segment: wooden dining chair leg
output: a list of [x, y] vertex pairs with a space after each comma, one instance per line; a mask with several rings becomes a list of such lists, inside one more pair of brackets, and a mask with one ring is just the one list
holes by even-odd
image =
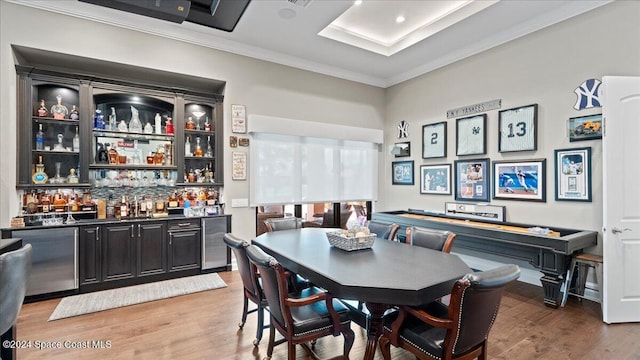
[[253, 342], [253, 344], [256, 348], [258, 346], [262, 338], [264, 329], [264, 309], [263, 307], [259, 305], [257, 310], [258, 314], [257, 313], [258, 319], [258, 324], [256, 334], [256, 338]]
[[385, 337], [383, 337], [379, 339], [379, 346], [381, 350], [384, 360], [391, 360], [390, 351], [390, 344], [391, 346], [390, 340]]
[[[264, 359], [271, 359], [273, 352], [275, 341], [275, 335], [276, 330], [274, 326], [272, 325], [270, 326], [270, 330], [269, 341], [267, 351], [267, 357]], [[274, 319], [270, 319], [271, 322]]]
[[290, 341], [288, 343], [288, 360], [296, 360], [296, 344]]
[[349, 359], [349, 354], [354, 343], [355, 337], [353, 330], [351, 330], [350, 325], [349, 327], [343, 328], [342, 333], [343, 333], [344, 341], [344, 347], [343, 349], [344, 359]]
[[248, 313], [248, 299], [245, 294], [245, 296], [243, 296], [243, 310], [241, 322], [238, 325], [240, 329], [243, 329], [244, 325], [245, 325]]

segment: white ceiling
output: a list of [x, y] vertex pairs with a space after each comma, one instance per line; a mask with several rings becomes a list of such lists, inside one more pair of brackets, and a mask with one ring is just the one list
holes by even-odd
[[[455, 20], [433, 31], [426, 31], [430, 36], [390, 55], [381, 54], [322, 36], [318, 34], [354, 4], [353, 0], [252, 0], [233, 32], [229, 33], [186, 22], [178, 24], [70, 0], [6, 0], [15, 3], [89, 19], [184, 41], [350, 80], [385, 88], [428, 72], [606, 4], [612, 0], [504, 0], [497, 2], [480, 0], [470, 6], [480, 7], [479, 12]], [[369, 2], [374, 12], [360, 18], [360, 26], [373, 34], [377, 24], [386, 29], [380, 36], [391, 34], [398, 12], [404, 11], [405, 23], [410, 32], [424, 28], [415, 16], [422, 16], [424, 5], [435, 0], [394, 1], [390, 0], [364, 0], [363, 7]], [[396, 35], [394, 42], [404, 37]]]

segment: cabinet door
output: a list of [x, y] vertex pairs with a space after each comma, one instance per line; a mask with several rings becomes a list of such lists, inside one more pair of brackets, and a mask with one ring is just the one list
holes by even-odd
[[167, 271], [167, 245], [166, 241], [167, 233], [167, 223], [163, 221], [161, 222], [142, 223], [137, 225], [138, 260], [137, 275], [140, 276], [158, 274], [163, 273]]
[[135, 277], [136, 268], [136, 248], [133, 235], [134, 225], [111, 225], [105, 227], [102, 240], [103, 242], [102, 272], [104, 281]]
[[101, 263], [100, 228], [99, 226], [93, 226], [89, 227], [80, 227], [79, 260], [80, 267], [79, 269], [80, 285], [95, 283], [102, 281], [101, 270]]
[[176, 271], [199, 268], [201, 263], [200, 261], [201, 251], [201, 230], [187, 230], [189, 231], [171, 232], [169, 234], [169, 271]]

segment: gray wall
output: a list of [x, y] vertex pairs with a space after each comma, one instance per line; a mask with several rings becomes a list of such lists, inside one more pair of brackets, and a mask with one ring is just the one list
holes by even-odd
[[[602, 224], [602, 145], [600, 140], [569, 142], [566, 127], [567, 118], [601, 113], [601, 107], [579, 111], [572, 109], [576, 99], [573, 90], [587, 78], [600, 78], [605, 75], [640, 75], [640, 1], [618, 1], [435, 71], [387, 89], [385, 140], [389, 143], [396, 141], [395, 128], [402, 119], [409, 123], [412, 158], [416, 167], [416, 186], [392, 186], [390, 165], [394, 158], [386, 151], [383, 186], [384, 200], [378, 203], [377, 209], [402, 209], [410, 207], [444, 211], [444, 202], [454, 201], [453, 196], [431, 195], [419, 195], [418, 169], [421, 164], [451, 163], [459, 158], [455, 156], [455, 119], [448, 119], [448, 158], [423, 160], [421, 156], [421, 126], [446, 120], [446, 110], [495, 99], [502, 99], [502, 109], [538, 103], [538, 150], [534, 152], [498, 153], [498, 110], [487, 111], [488, 155], [478, 157], [488, 157], [492, 160], [547, 158], [547, 203], [520, 201], [491, 200], [491, 204], [507, 206], [507, 221], [600, 231]], [[592, 146], [592, 173], [593, 199], [591, 203], [554, 201], [554, 149]], [[593, 251], [601, 253], [601, 245]]]
[[[379, 129], [384, 127], [384, 90], [379, 88], [275, 64], [147, 34], [0, 1], [0, 92], [0, 142], [3, 152], [0, 163], [0, 227], [7, 227], [11, 217], [17, 214], [19, 198], [15, 189], [16, 77], [10, 45], [14, 44], [133, 65], [226, 81], [224, 109], [225, 139], [230, 136], [230, 104], [244, 104], [249, 114], [258, 114]], [[228, 213], [232, 214], [234, 232], [243, 237], [255, 236], [255, 208], [233, 208], [229, 206], [232, 198], [248, 198], [249, 186], [248, 181], [231, 181], [230, 148], [225, 140], [225, 180], [224, 195]]]

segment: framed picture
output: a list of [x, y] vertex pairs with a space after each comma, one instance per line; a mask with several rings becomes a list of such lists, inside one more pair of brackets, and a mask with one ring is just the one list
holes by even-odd
[[394, 154], [396, 158], [401, 157], [406, 157], [410, 156], [410, 142], [401, 142], [399, 143], [395, 143], [394, 150]]
[[247, 180], [247, 152], [233, 151], [232, 154], [232, 180]]
[[536, 159], [538, 160], [514, 161], [493, 161], [494, 190], [493, 199], [520, 200], [524, 200], [546, 202], [546, 159]]
[[482, 114], [474, 116], [458, 119], [456, 121], [456, 155], [460, 156], [467, 155], [480, 155], [486, 153], [486, 130], [487, 114]]
[[482, 159], [462, 160], [457, 160], [454, 162], [455, 180], [455, 200], [480, 201], [484, 201], [488, 202], [490, 198], [490, 169], [489, 171], [490, 161], [487, 157]]
[[439, 165], [422, 165], [420, 168], [420, 185], [421, 183], [420, 192], [422, 194], [451, 194], [451, 164], [441, 164]]
[[586, 140], [602, 139], [602, 113], [593, 115], [570, 118], [568, 121], [568, 129], [570, 142]]
[[414, 161], [400, 161], [396, 162], [392, 162], [392, 185], [414, 185]]
[[246, 111], [246, 107], [244, 105], [240, 105], [232, 104], [232, 133], [247, 133]]
[[578, 201], [591, 202], [591, 147], [566, 149], [555, 150], [555, 200], [566, 201]]
[[446, 157], [447, 139], [447, 122], [440, 122], [423, 126], [423, 146], [422, 150], [423, 152], [422, 156], [424, 159], [431, 158], [437, 158]]
[[531, 151], [537, 149], [537, 104], [499, 111], [499, 152]]

